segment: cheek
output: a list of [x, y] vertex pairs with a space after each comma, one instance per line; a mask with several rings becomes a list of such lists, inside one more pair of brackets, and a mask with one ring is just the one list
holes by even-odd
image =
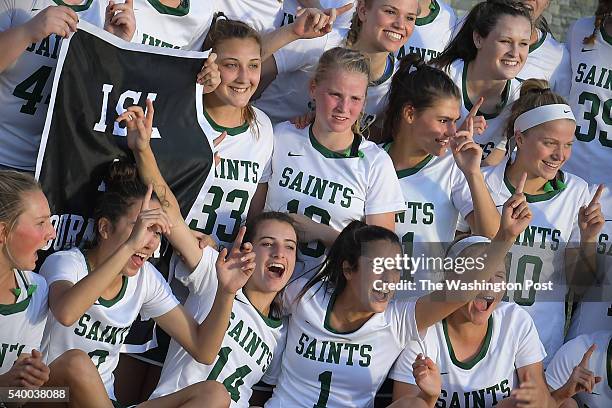
[[223, 67], [219, 67], [221, 82], [221, 84], [227, 84], [232, 82], [237, 76], [235, 70], [230, 69]]

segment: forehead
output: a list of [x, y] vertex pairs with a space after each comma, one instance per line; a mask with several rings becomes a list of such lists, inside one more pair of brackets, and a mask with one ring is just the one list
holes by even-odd
[[460, 101], [453, 97], [443, 97], [441, 98], [437, 98], [432, 106], [426, 109], [425, 111], [436, 116], [441, 116], [456, 117], [460, 116]]
[[219, 42], [215, 50], [218, 56], [219, 60], [230, 58], [239, 59], [259, 59], [261, 51], [260, 46], [254, 38], [229, 38]]
[[265, 237], [272, 237], [275, 239], [283, 241], [288, 240], [297, 241], [296, 233], [292, 225], [278, 220], [264, 220], [257, 225], [254, 240], [262, 239], [260, 238]]
[[367, 242], [362, 245], [361, 251], [362, 255], [370, 258], [381, 257], [389, 257], [393, 258], [397, 255], [401, 254], [401, 250], [400, 246], [396, 243], [386, 240], [377, 240], [373, 241]]
[[418, 7], [418, 0], [375, 0], [370, 3], [376, 7], [390, 6], [396, 8], [402, 12], [411, 13], [417, 13]]
[[353, 93], [364, 94], [366, 91], [368, 83], [368, 76], [364, 73], [351, 71], [341, 68], [331, 70], [326, 74], [321, 83], [324, 87], [336, 89], [341, 89]]
[[569, 143], [574, 139], [574, 135], [576, 124], [574, 121], [567, 119], [559, 119], [547, 122], [546, 122], [526, 131], [529, 136], [535, 136], [539, 138], [553, 139], [565, 143]]
[[522, 16], [502, 15], [497, 21], [491, 32], [491, 34], [498, 36], [504, 36], [525, 38], [529, 39], [531, 34], [531, 22], [527, 18]]
[[38, 190], [34, 190], [21, 193], [21, 204], [23, 208], [22, 216], [35, 217], [46, 217], [50, 216], [50, 212], [48, 203], [46, 198], [42, 191]]

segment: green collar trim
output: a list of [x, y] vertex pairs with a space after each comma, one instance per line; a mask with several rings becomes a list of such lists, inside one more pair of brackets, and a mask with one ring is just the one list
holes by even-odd
[[282, 324], [282, 320], [263, 315], [259, 310], [258, 308], [253, 305], [244, 290], [242, 292], [244, 296], [252, 307], [256, 310], [258, 314], [267, 326], [271, 328], [277, 328], [281, 326]]
[[362, 158], [364, 157], [364, 153], [358, 149], [361, 142], [361, 136], [354, 134], [354, 139], [352, 145], [343, 152], [336, 152], [331, 150], [319, 143], [313, 133], [311, 124], [309, 128], [309, 139], [313, 148], [315, 149], [325, 157], [334, 159], [357, 158], [357, 157]]
[[[501, 101], [499, 105], [499, 111], [495, 113], [491, 114], [484, 113], [480, 111], [477, 112], [477, 115], [481, 115], [487, 120], [493, 119], [497, 117], [501, 112], [501, 111], [507, 104], [510, 91], [511, 80], [507, 80], [503, 91], [502, 92]], [[473, 108], [473, 104], [469, 98], [467, 90], [467, 78], [468, 64], [464, 60], [464, 64], [462, 74], [462, 92], [463, 102], [465, 107], [469, 112]]]
[[445, 340], [452, 363], [456, 366], [462, 369], [466, 370], [470, 370], [479, 362], [485, 357], [488, 351], [490, 344], [492, 335], [493, 325], [493, 320], [492, 315], [488, 318], [487, 326], [487, 331], [485, 337], [484, 342], [481, 348], [477, 354], [471, 359], [467, 361], [463, 362], [459, 361], [456, 357], [448, 332], [447, 322], [446, 319], [442, 319], [442, 323]]
[[417, 18], [415, 24], [417, 26], [421, 26], [426, 25], [434, 21], [437, 16], [438, 16], [441, 9], [441, 8], [437, 1], [435, 0], [431, 0], [431, 2], [429, 7], [430, 13], [426, 16], [421, 18]]
[[[423, 168], [433, 159], [433, 155], [428, 155], [424, 159], [415, 166], [411, 168], [396, 171], [396, 174], [399, 179], [415, 174]], [[384, 150], [388, 153], [393, 142], [389, 142], [382, 145], [383, 150]]]
[[205, 108], [203, 109], [204, 115], [206, 119], [214, 130], [220, 132], [226, 132], [230, 136], [234, 136], [243, 133], [249, 129], [249, 124], [246, 122], [240, 126], [231, 128], [222, 126], [216, 123], [208, 113]]
[[604, 41], [605, 41], [609, 44], [612, 45], [612, 36], [608, 35], [605, 29], [605, 24], [602, 23], [600, 29], [601, 34]]
[[[551, 181], [547, 181], [543, 187], [544, 193], [538, 194], [524, 194], [528, 203], [532, 203], [544, 201], [548, 200], [554, 197], [563, 191], [567, 186], [563, 181], [563, 173], [560, 172], [561, 176]], [[504, 172], [504, 182], [508, 190], [512, 194], [514, 194], [515, 188], [510, 182], [507, 176], [507, 168]]]
[[538, 30], [541, 36], [540, 37], [537, 41], [529, 46], [529, 48], [528, 52], [531, 53], [539, 48], [545, 41], [547, 36], [547, 32]]
[[167, 6], [163, 4], [158, 0], [147, 0], [151, 6], [155, 8], [159, 13], [164, 14], [176, 16], [184, 16], [189, 13], [190, 5], [190, 0], [182, 0], [180, 6], [175, 8]]
[[344, 332], [338, 331], [331, 327], [330, 323], [330, 319], [331, 315], [336, 299], [336, 291], [334, 290], [330, 297], [325, 316], [324, 323], [324, 328], [330, 332], [336, 334], [342, 335], [351, 334], [359, 330], [365, 323], [360, 326], [354, 330]]
[[[120, 290], [118, 294], [112, 299], [108, 300], [101, 297], [98, 298], [98, 303], [102, 306], [109, 308], [116, 304], [118, 302], [124, 297], [127, 287], [128, 283], [128, 279], [126, 276], [122, 276], [122, 285]], [[87, 269], [88, 274], [91, 274], [91, 269], [90, 264], [85, 251], [79, 249], [84, 257]]]
[[73, 5], [67, 4], [62, 0], [53, 0], [53, 2], [57, 4], [59, 6], [63, 6], [67, 7], [71, 9], [75, 12], [81, 12], [87, 10], [91, 5], [93, 1], [94, 0], [87, 0], [86, 4], [78, 5]]
[[[27, 297], [23, 300], [19, 302], [12, 304], [0, 304], [0, 315], [6, 316], [22, 312], [29, 306], [33, 293], [37, 290], [37, 285], [28, 284], [28, 283], [21, 270], [16, 270], [18, 279], [21, 278], [23, 284], [26, 288]], [[21, 294], [21, 288], [18, 287], [12, 290], [17, 299]]]
[[392, 76], [394, 72], [395, 60], [395, 56], [391, 53], [389, 53], [387, 57], [386, 63], [385, 70], [382, 76], [376, 80], [372, 82], [367, 86], [372, 87], [380, 85], [386, 81]]

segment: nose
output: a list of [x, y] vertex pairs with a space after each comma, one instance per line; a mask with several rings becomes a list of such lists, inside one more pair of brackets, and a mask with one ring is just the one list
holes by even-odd
[[457, 124], [453, 121], [449, 121], [447, 122], [446, 133], [448, 137], [452, 137], [455, 136], [457, 130], [456, 125]]
[[349, 102], [347, 97], [342, 97], [344, 98], [339, 98], [339, 99], [336, 105], [336, 111], [341, 112], [341, 113], [345, 112], [347, 105], [348, 107], [348, 102]]
[[49, 221], [48, 229], [46, 235], [46, 241], [48, 241], [56, 238], [56, 232], [54, 227]]
[[248, 81], [248, 72], [246, 67], [241, 66], [239, 69], [238, 75], [236, 79], [236, 82], [243, 83], [247, 83]]

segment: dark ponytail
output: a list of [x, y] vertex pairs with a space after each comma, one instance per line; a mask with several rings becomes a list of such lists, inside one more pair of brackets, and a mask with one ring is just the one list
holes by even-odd
[[385, 138], [392, 139], [397, 135], [402, 118], [403, 109], [407, 105], [413, 106], [417, 111], [435, 106], [438, 100], [449, 98], [460, 100], [460, 94], [459, 90], [452, 80], [442, 70], [426, 64], [417, 53], [406, 55], [400, 62], [400, 66], [394, 75], [391, 83], [383, 125], [383, 134]]
[[510, 0], [488, 0], [476, 4], [471, 10], [465, 19], [463, 25], [457, 34], [446, 47], [442, 53], [432, 60], [432, 64], [446, 70], [455, 60], [462, 59], [467, 63], [475, 59], [478, 51], [474, 43], [473, 34], [475, 32], [485, 39], [495, 27], [501, 17], [507, 15], [524, 17], [532, 24], [531, 15], [528, 8], [518, 1]]
[[358, 265], [358, 260], [366, 244], [375, 241], [387, 241], [401, 249], [401, 245], [397, 236], [394, 232], [382, 227], [373, 225], [369, 225], [361, 221], [354, 220], [345, 227], [334, 242], [330, 249], [325, 261], [315, 276], [308, 281], [296, 298], [299, 299], [312, 287], [318, 282], [324, 282], [325, 290], [333, 290], [336, 295], [340, 294], [346, 286], [346, 279], [343, 272], [343, 265], [346, 260], [352, 268], [356, 269]]

